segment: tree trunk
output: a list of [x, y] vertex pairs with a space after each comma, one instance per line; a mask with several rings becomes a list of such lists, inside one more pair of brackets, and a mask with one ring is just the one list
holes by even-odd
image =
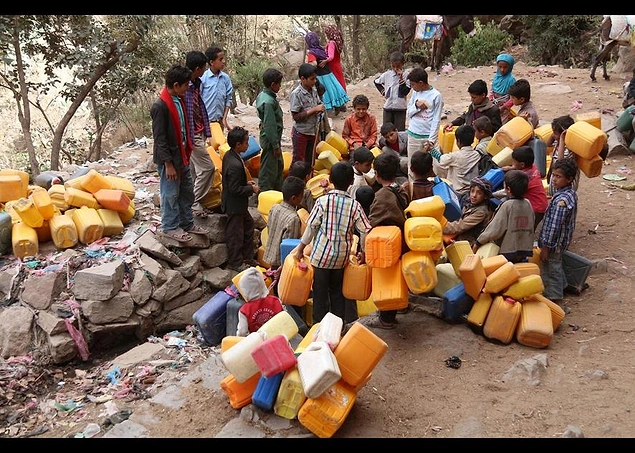
[[359, 15], [354, 15], [352, 18], [352, 23], [351, 34], [352, 38], [351, 42], [353, 62], [353, 67], [360, 67], [361, 63], [361, 58], [359, 41], [361, 20]]

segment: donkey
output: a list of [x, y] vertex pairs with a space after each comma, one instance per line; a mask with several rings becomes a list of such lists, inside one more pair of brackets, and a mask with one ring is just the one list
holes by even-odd
[[[600, 37], [600, 52], [594, 57], [590, 75], [591, 81], [596, 82], [595, 72], [598, 65], [602, 63], [603, 74], [603, 78], [608, 81], [610, 77], [607, 72], [606, 65], [612, 50], [617, 46], [627, 46], [631, 45], [629, 38], [629, 30], [635, 27], [635, 16], [618, 16], [604, 15], [599, 31]], [[635, 34], [635, 31], [630, 32]]]
[[[444, 15], [442, 18], [442, 32], [440, 37], [433, 40], [432, 53], [432, 59], [430, 67], [436, 70], [437, 74], [440, 72], [444, 57], [449, 55], [453, 40], [458, 34], [457, 27], [461, 26], [466, 33], [472, 35], [475, 31], [474, 16], [470, 15]], [[415, 38], [417, 23], [416, 15], [400, 15], [397, 24], [397, 29], [401, 37], [401, 44], [400, 48], [401, 52], [406, 53], [412, 44]]]

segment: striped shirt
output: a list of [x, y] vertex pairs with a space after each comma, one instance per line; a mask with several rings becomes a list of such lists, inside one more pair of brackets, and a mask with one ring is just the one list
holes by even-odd
[[295, 239], [300, 238], [301, 222], [297, 212], [296, 208], [287, 202], [284, 201], [275, 205], [270, 209], [267, 224], [268, 234], [267, 243], [265, 247], [265, 252], [263, 256], [263, 260], [271, 265], [271, 268], [278, 268], [281, 264], [281, 259], [280, 246], [283, 239]]
[[371, 230], [371, 225], [360, 204], [344, 191], [334, 189], [315, 200], [315, 204], [307, 220], [307, 227], [301, 239], [302, 243], [308, 245], [313, 239], [313, 246], [311, 251], [310, 262], [313, 267], [331, 269], [342, 269], [347, 262], [352, 247], [354, 229], [360, 233], [360, 244], [363, 250], [366, 234]]
[[571, 243], [576, 222], [578, 197], [573, 187], [570, 185], [559, 190], [554, 194], [549, 203], [543, 219], [543, 224], [539, 235], [538, 244], [539, 247], [548, 247], [551, 251], [563, 253]]

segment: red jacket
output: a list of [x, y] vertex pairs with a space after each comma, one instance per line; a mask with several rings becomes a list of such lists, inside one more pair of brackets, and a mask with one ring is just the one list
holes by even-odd
[[249, 301], [242, 305], [239, 312], [246, 317], [249, 333], [257, 331], [259, 328], [275, 315], [283, 310], [282, 304], [279, 298], [275, 296], [269, 295], [266, 297]]

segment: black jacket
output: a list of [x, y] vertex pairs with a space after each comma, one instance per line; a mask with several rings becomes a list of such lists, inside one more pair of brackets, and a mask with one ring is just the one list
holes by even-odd
[[254, 193], [252, 186], [247, 183], [247, 176], [242, 158], [235, 152], [231, 150], [224, 153], [222, 164], [222, 210], [227, 214], [247, 213], [249, 197]]

